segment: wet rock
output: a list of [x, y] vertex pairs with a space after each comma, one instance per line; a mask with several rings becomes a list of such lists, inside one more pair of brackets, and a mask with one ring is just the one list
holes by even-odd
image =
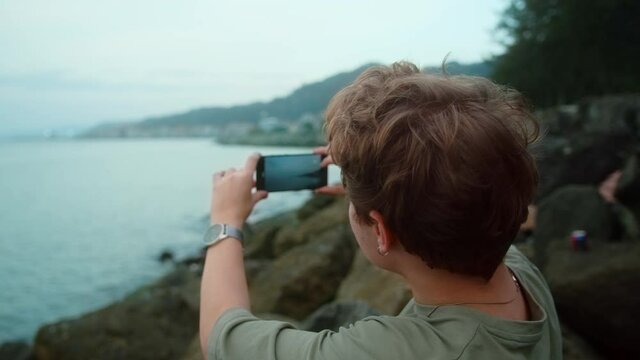
[[0, 345], [0, 360], [34, 360], [33, 354], [31, 348], [28, 344], [18, 341], [14, 341], [10, 342], [7, 342]]
[[342, 301], [340, 302], [334, 302], [324, 305], [310, 315], [300, 326], [301, 329], [317, 332], [326, 329], [336, 331], [341, 327], [347, 327], [351, 324], [368, 316], [372, 316], [381, 315], [381, 313], [369, 306], [366, 302], [360, 301]]
[[54, 360], [59, 359], [71, 360], [97, 359], [101, 360], [130, 359], [176, 359], [182, 354], [197, 331], [198, 325], [198, 293], [199, 275], [184, 267], [180, 267], [154, 284], [140, 289], [126, 298], [107, 307], [74, 319], [69, 319], [43, 326], [37, 333], [34, 346], [34, 351], [38, 359]]
[[346, 274], [351, 264], [354, 250], [351, 232], [343, 225], [318, 234], [314, 239], [303, 245], [291, 249], [275, 260], [268, 269], [257, 275], [250, 287], [251, 302], [254, 313], [279, 313], [301, 320], [321, 305], [333, 299], [338, 286]]
[[560, 318], [572, 329], [603, 354], [610, 358], [640, 358], [640, 351], [637, 346], [640, 341], [640, 334], [637, 330], [637, 322], [640, 316], [640, 243], [631, 241], [607, 242], [591, 238], [589, 251], [583, 252], [572, 251], [564, 239], [554, 239], [548, 243], [546, 264], [543, 271], [551, 289]]
[[385, 314], [394, 315], [398, 314], [404, 307], [411, 297], [411, 293], [400, 276], [376, 267], [368, 261], [361, 251], [358, 251], [356, 255], [348, 275], [339, 287], [336, 299], [340, 301], [355, 300], [365, 301], [375, 309]]

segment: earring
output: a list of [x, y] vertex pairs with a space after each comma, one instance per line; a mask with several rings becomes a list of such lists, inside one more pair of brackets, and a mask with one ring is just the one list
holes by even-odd
[[378, 254], [383, 257], [388, 255], [389, 253], [389, 251], [387, 251], [383, 253], [381, 250], [380, 246], [378, 246], [377, 249]]

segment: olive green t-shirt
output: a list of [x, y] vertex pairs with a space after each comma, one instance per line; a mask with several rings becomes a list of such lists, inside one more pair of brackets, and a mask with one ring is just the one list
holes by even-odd
[[514, 246], [506, 254], [505, 263], [515, 274], [525, 292], [531, 313], [531, 321], [515, 321], [498, 318], [472, 308], [458, 305], [433, 306], [418, 304], [412, 299], [398, 316], [370, 316], [336, 332], [327, 330], [316, 332], [297, 330], [287, 322], [260, 320], [244, 309], [235, 308], [228, 310], [219, 318], [208, 339], [208, 360], [224, 359], [229, 360], [251, 359], [280, 360], [306, 360], [419, 359], [562, 359], [561, 332], [550, 291], [540, 272]]

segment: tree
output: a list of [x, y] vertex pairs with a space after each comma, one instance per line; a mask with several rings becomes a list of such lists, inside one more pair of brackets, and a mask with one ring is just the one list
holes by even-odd
[[520, 90], [537, 105], [546, 106], [571, 102], [587, 96], [615, 93], [640, 91], [640, 0], [513, 0], [504, 12], [498, 28], [505, 36], [505, 54], [495, 57], [493, 78], [499, 82], [508, 84]]

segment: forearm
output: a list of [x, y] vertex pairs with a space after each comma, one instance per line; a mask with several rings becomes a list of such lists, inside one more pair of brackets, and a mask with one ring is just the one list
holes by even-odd
[[[238, 307], [249, 309], [249, 299], [248, 290], [244, 268], [242, 243], [234, 238], [220, 238], [215, 242], [211, 242], [206, 254], [201, 284], [200, 305], [200, 342], [204, 357], [207, 358], [207, 339], [215, 324], [224, 311], [231, 308]], [[268, 193], [262, 190], [252, 191], [255, 185], [254, 174], [260, 155], [256, 153], [248, 158], [243, 169], [236, 170], [232, 168], [228, 170], [215, 173], [213, 177], [213, 182], [210, 223], [220, 225], [225, 224], [240, 230], [257, 202], [267, 197]]]
[[243, 256], [243, 249], [241, 243], [235, 239], [225, 239], [207, 250], [201, 284], [200, 307], [200, 341], [205, 359], [207, 352], [207, 339], [216, 322], [223, 312], [230, 308], [239, 307], [249, 309], [250, 305], [248, 290], [244, 269]]

